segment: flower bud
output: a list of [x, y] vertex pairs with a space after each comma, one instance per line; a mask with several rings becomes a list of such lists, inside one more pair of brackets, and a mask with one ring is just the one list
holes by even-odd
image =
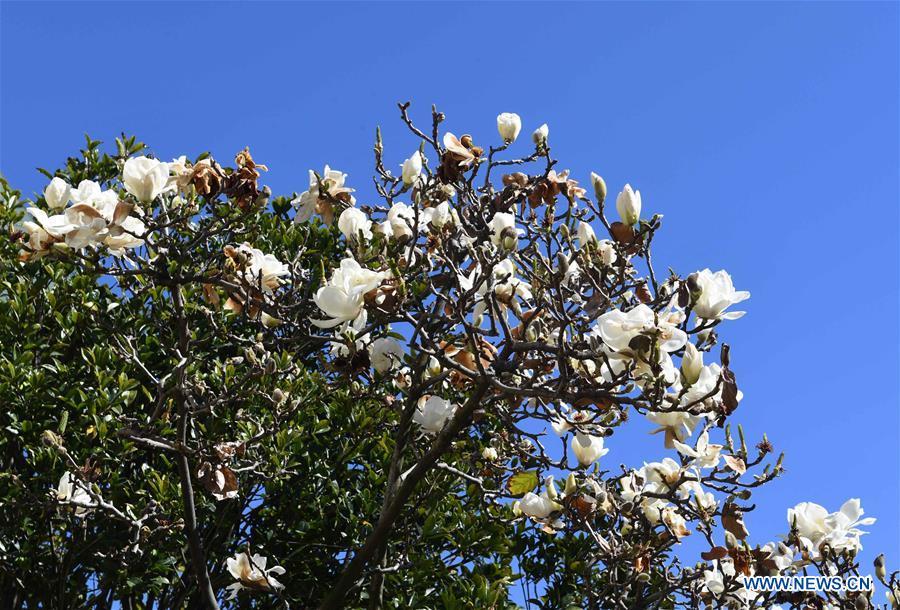
[[545, 480], [546, 493], [548, 498], [554, 501], [558, 499], [558, 492], [555, 486], [554, 481], [554, 477], [550, 474]]
[[48, 206], [51, 209], [59, 209], [65, 207], [70, 198], [71, 192], [71, 187], [62, 179], [55, 176], [44, 190], [44, 196]]
[[596, 199], [598, 204], [602, 204], [605, 200], [607, 189], [604, 179], [599, 175], [591, 171], [590, 179], [593, 186]]
[[697, 382], [703, 367], [703, 354], [689, 341], [685, 347], [685, 351], [681, 363], [681, 371], [684, 379], [687, 385], [692, 385]]
[[274, 328], [280, 326], [282, 323], [282, 321], [262, 311], [260, 319], [263, 325], [267, 328]]
[[481, 451], [482, 458], [488, 461], [494, 461], [498, 459], [498, 453], [496, 449], [492, 447], [486, 447]]
[[535, 144], [539, 146], [546, 145], [549, 133], [549, 126], [545, 123], [538, 128], [534, 131], [532, 135], [532, 139]]
[[511, 251], [516, 249], [518, 244], [518, 234], [515, 228], [506, 227], [501, 234], [501, 239], [502, 247], [506, 250]]
[[423, 166], [422, 158], [420, 153], [417, 149], [410, 158], [406, 159], [402, 165], [402, 179], [404, 184], [408, 186], [414, 184], [419, 178], [421, 174]]
[[574, 472], [568, 475], [566, 482], [565, 489], [565, 493], [567, 497], [576, 491], [577, 487], [577, 482], [576, 477]]
[[886, 576], [886, 571], [884, 554], [882, 552], [874, 561], [875, 573], [878, 579], [883, 582]]
[[725, 531], [725, 541], [727, 549], [733, 549], [738, 548], [738, 542], [736, 537], [730, 531]]
[[506, 143], [513, 143], [517, 138], [521, 129], [521, 120], [518, 114], [504, 112], [497, 116], [497, 125], [498, 131], [501, 137]]
[[442, 370], [441, 364], [439, 362], [434, 356], [430, 356], [428, 364], [427, 373], [428, 375], [433, 377], [439, 375]]
[[639, 220], [641, 211], [641, 198], [640, 191], [633, 190], [630, 184], [626, 184], [622, 192], [617, 196], [616, 207], [620, 217], [623, 223], [630, 226], [634, 224]]
[[593, 244], [597, 242], [596, 234], [590, 224], [583, 221], [581, 221], [578, 226], [576, 235], [579, 241], [579, 248], [583, 248], [589, 243]]
[[62, 441], [61, 437], [54, 432], [50, 430], [45, 430], [41, 435], [41, 440], [44, 445], [50, 447], [58, 447], [62, 445]]

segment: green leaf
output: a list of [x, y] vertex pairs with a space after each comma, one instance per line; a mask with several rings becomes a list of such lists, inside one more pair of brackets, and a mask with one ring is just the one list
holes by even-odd
[[537, 471], [521, 471], [511, 476], [507, 482], [507, 488], [510, 494], [517, 496], [521, 496], [528, 492], [532, 491], [538, 484], [539, 480]]

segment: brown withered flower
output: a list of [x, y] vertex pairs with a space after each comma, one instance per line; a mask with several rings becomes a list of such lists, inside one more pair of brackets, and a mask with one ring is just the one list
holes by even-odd
[[222, 168], [214, 159], [208, 157], [196, 163], [193, 167], [193, 171], [191, 175], [191, 181], [195, 188], [198, 194], [205, 196], [209, 198], [213, 198], [221, 192], [224, 186], [225, 174]]
[[[485, 369], [493, 363], [497, 355], [497, 348], [478, 335], [474, 349], [470, 346], [462, 347], [442, 341], [440, 345], [445, 355], [461, 366], [472, 371], [478, 371], [478, 361]], [[450, 372], [449, 379], [451, 384], [458, 388], [463, 388], [471, 379], [463, 373], [455, 370]]]
[[238, 153], [235, 158], [236, 169], [226, 176], [224, 192], [234, 199], [235, 203], [241, 210], [245, 211], [261, 200], [258, 182], [260, 171], [269, 171], [265, 165], [255, 163], [247, 147]]
[[445, 150], [441, 157], [441, 164], [437, 174], [443, 182], [451, 182], [457, 180], [464, 171], [474, 164], [476, 160], [483, 153], [483, 149], [474, 145], [471, 136], [467, 135], [457, 138], [453, 133], [447, 132], [442, 139]]
[[578, 185], [577, 181], [568, 178], [569, 174], [569, 169], [558, 173], [554, 170], [550, 170], [545, 178], [537, 183], [528, 198], [529, 202], [534, 209], [543, 203], [549, 205], [554, 203], [557, 195], [563, 194], [570, 202], [585, 195], [586, 190]]

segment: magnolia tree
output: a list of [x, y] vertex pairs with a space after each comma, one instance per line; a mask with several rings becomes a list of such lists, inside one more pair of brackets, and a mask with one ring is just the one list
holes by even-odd
[[[613, 199], [600, 175], [590, 174], [590, 193], [551, 157], [547, 125], [534, 130], [532, 153], [519, 159], [505, 154], [523, 126], [515, 113], [496, 117], [500, 140], [487, 147], [443, 129], [444, 115], [433, 109], [430, 126], [416, 126], [403, 103], [400, 118], [421, 143], [403, 163], [389, 162], [379, 133], [375, 145], [374, 196], [358, 203], [351, 179], [326, 165], [298, 196], [275, 197], [258, 182], [266, 169], [244, 149], [227, 168], [208, 155], [163, 163], [132, 138], [119, 138], [115, 154], [102, 154], [94, 141], [49, 178], [42, 196], [27, 202], [3, 182], [2, 212], [13, 237], [4, 247], [1, 393], [5, 404], [0, 501], [5, 516], [0, 547], [3, 607], [283, 607], [506, 608], [518, 596], [541, 608], [797, 607], [861, 609], [878, 602], [870, 593], [749, 591], [742, 575], [859, 575], [860, 528], [872, 523], [856, 498], [829, 509], [809, 502], [789, 508], [780, 540], [755, 540], [743, 523], [755, 490], [783, 474], [782, 459], [765, 436], [754, 444], [729, 422], [743, 397], [719, 334], [748, 297], [723, 270], [661, 275], [650, 254], [662, 217], [645, 213], [639, 191], [626, 184]], [[659, 433], [658, 452], [641, 465], [615, 466], [616, 433], [633, 417], [650, 419]], [[879, 557], [874, 571], [895, 607], [898, 578]], [[686, 536], [703, 539], [699, 558], [678, 551]]]

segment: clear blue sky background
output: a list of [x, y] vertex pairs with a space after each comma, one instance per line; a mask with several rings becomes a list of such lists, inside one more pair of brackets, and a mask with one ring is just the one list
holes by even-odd
[[[708, 266], [730, 270], [738, 288], [752, 291], [746, 318], [726, 325], [721, 337], [733, 345], [733, 366], [746, 397], [736, 415], [755, 439], [765, 430], [778, 449], [787, 449], [787, 475], [758, 494], [759, 509], [747, 517], [753, 541], [764, 542], [787, 530], [786, 507], [811, 499], [835, 511], [848, 497], [860, 497], [868, 514], [879, 518], [864, 541], [864, 574], [878, 549], [888, 553], [890, 567], [900, 567], [898, 437], [898, 3], [502, 4], [83, 3], [1, 3], [0, 171], [28, 194], [44, 187], [35, 166], [54, 167], [81, 145], [84, 132], [108, 141], [122, 131], [139, 134], [163, 158], [209, 150], [225, 160], [246, 145], [271, 170], [264, 180], [278, 193], [305, 190], [308, 169], [330, 164], [349, 173], [362, 203], [371, 198], [371, 147], [375, 125], [384, 125], [388, 159], [398, 164], [412, 151], [412, 141], [398, 122], [395, 101], [413, 99], [413, 115], [425, 123], [432, 101], [447, 113], [449, 131], [473, 133], [478, 143], [496, 142], [495, 115], [504, 110], [521, 114], [527, 132], [548, 121], [553, 151], [584, 183], [590, 170], [603, 174], [614, 193], [627, 181], [642, 191], [645, 212], [666, 215], [655, 259], [684, 273]], [[638, 435], [611, 438], [607, 461], [635, 465], [665, 456], [660, 437], [648, 437], [641, 421]], [[527, 136], [512, 149], [525, 154]]]

